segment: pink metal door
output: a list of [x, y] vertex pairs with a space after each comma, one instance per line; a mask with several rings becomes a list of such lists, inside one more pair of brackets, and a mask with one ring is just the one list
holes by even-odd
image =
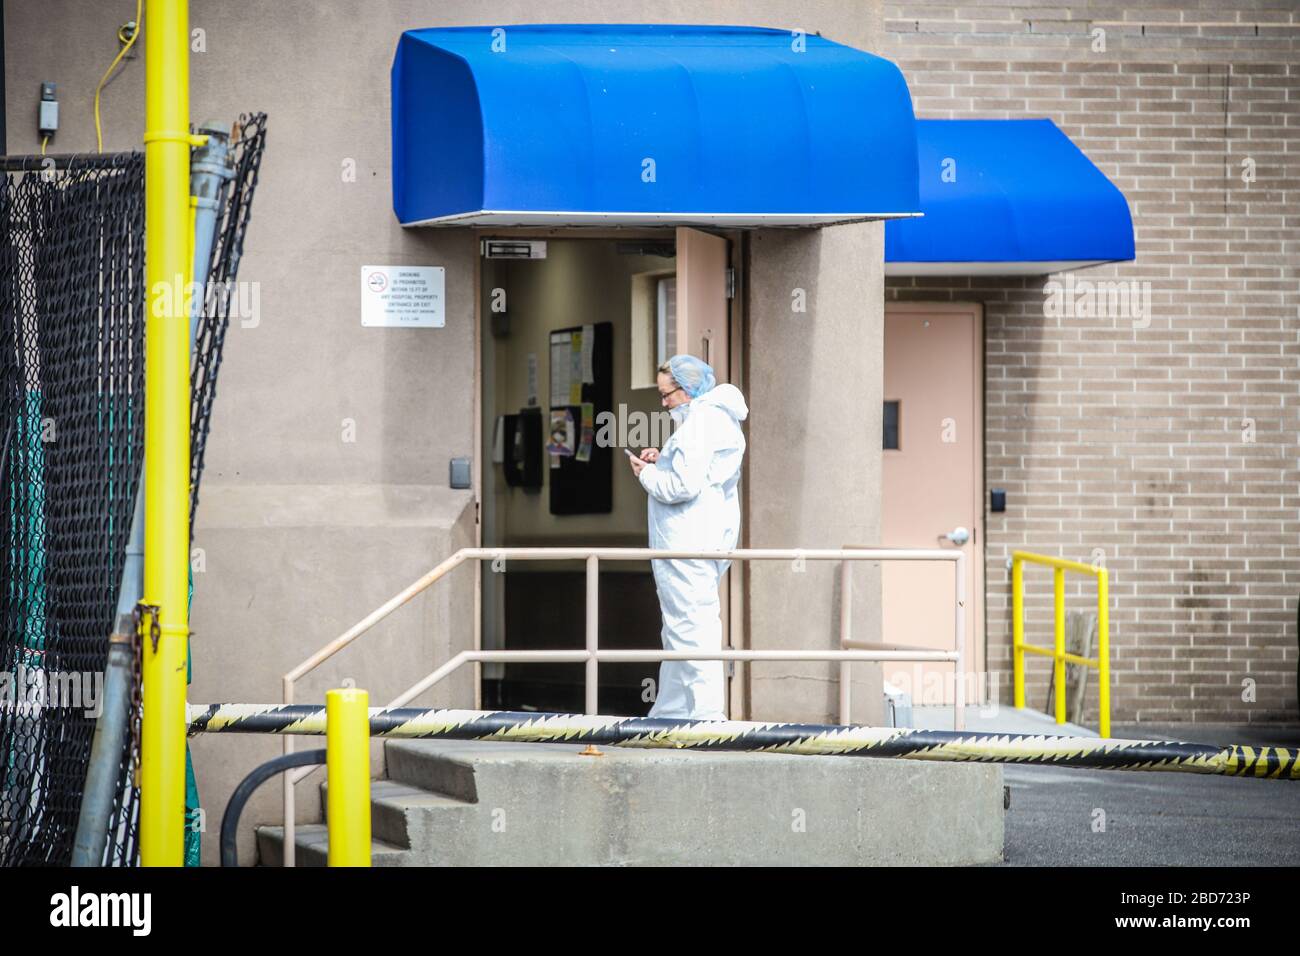
[[[982, 598], [983, 513], [981, 368], [982, 329], [977, 305], [887, 305], [884, 339], [885, 446], [883, 450], [882, 540], [885, 547], [959, 548], [967, 554], [965, 675], [967, 703], [984, 701], [984, 656]], [[885, 562], [882, 566], [883, 602], [883, 641], [939, 649], [952, 649], [955, 588], [950, 563]], [[952, 663], [886, 663], [884, 679], [910, 693], [914, 705], [953, 704], [956, 677]]]

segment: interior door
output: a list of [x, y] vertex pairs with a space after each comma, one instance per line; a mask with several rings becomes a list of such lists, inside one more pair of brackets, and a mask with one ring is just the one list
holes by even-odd
[[[984, 646], [982, 628], [983, 483], [982, 478], [982, 331], [978, 306], [890, 305], [885, 310], [884, 355], [885, 430], [883, 455], [882, 538], [885, 547], [959, 548], [967, 554], [965, 678], [967, 703], [984, 703]], [[952, 565], [936, 562], [886, 562], [882, 563], [884, 642], [945, 650], [953, 648], [955, 585]], [[910, 693], [914, 705], [954, 703], [954, 666], [946, 663], [900, 662], [885, 664], [884, 679]]]
[[726, 238], [686, 227], [680, 227], [676, 229], [677, 309], [677, 348], [679, 352], [693, 355], [713, 366], [718, 383], [729, 381], [729, 301], [727, 295], [728, 242]]
[[[730, 339], [729, 334], [730, 302], [727, 292], [727, 272], [729, 265], [729, 247], [727, 238], [685, 227], [677, 227], [676, 232], [676, 346], [679, 353], [690, 354], [702, 359], [713, 367], [717, 383], [730, 382]], [[733, 562], [728, 574], [723, 578], [719, 591], [724, 646], [731, 647], [739, 643], [733, 639], [730, 608], [733, 582], [744, 571]], [[728, 716], [737, 719], [738, 668], [729, 666], [725, 670], [728, 676], [727, 697], [729, 705]]]

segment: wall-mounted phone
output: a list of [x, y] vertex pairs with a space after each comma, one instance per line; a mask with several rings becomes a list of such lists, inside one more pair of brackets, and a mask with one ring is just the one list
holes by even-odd
[[541, 489], [543, 482], [543, 429], [541, 407], [522, 408], [518, 414], [502, 416], [502, 466], [505, 480], [508, 486], [535, 489]]

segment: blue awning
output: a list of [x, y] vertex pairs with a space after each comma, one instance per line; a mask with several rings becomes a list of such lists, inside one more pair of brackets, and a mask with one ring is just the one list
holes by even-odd
[[1135, 257], [1132, 221], [1125, 197], [1052, 121], [1038, 120], [917, 120], [920, 201], [924, 218], [886, 223], [886, 273], [891, 275], [1044, 274]]
[[915, 124], [909, 91], [899, 68], [885, 59], [811, 35], [749, 27], [615, 24], [437, 28], [407, 31], [400, 39], [392, 69], [394, 211], [404, 225], [658, 224], [803, 225], [914, 215], [918, 207]]

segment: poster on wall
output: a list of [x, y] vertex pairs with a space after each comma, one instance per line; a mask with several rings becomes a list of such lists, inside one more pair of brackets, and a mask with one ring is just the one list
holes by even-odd
[[580, 378], [582, 383], [589, 384], [595, 382], [593, 362], [595, 338], [594, 326], [589, 324], [582, 327], [578, 349], [580, 353]]
[[549, 404], [553, 406], [567, 404], [569, 400], [571, 363], [570, 359], [571, 337], [568, 333], [552, 333], [550, 340], [550, 395]]
[[572, 412], [567, 408], [552, 408], [551, 413], [550, 435], [546, 448], [547, 452], [553, 456], [572, 457], [576, 453], [575, 436], [575, 422]]
[[583, 462], [590, 461], [591, 454], [594, 438], [594, 403], [584, 401], [581, 405], [581, 423], [577, 448], [574, 456], [576, 460]]

